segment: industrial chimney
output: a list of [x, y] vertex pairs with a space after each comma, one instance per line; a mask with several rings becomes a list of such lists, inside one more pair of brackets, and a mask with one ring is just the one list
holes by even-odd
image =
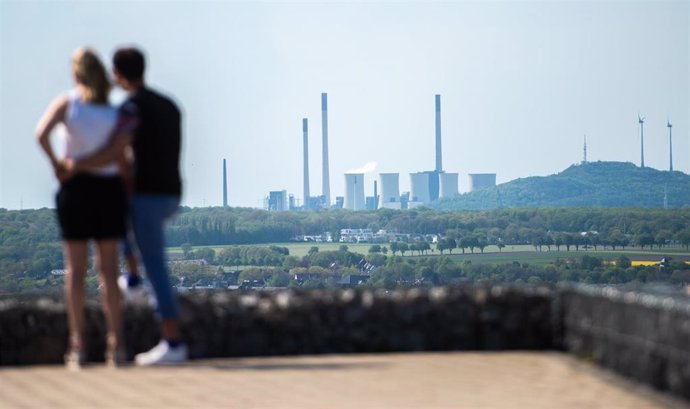
[[435, 96], [435, 130], [436, 144], [435, 171], [441, 173], [443, 168], [442, 165], [442, 152], [441, 129], [441, 95], [437, 94]]
[[323, 165], [322, 172], [322, 193], [325, 198], [326, 208], [330, 207], [331, 203], [330, 191], [329, 174], [328, 144], [328, 126], [327, 103], [327, 93], [321, 93], [322, 119], [322, 161]]
[[227, 184], [226, 163], [226, 159], [223, 159], [223, 207], [227, 207], [228, 206], [227, 199]]
[[303, 126], [303, 187], [304, 197], [303, 208], [308, 209], [310, 205], [309, 200], [310, 196], [309, 185], [309, 167], [308, 160], [309, 156], [308, 151], [308, 119], [304, 117], [302, 122]]

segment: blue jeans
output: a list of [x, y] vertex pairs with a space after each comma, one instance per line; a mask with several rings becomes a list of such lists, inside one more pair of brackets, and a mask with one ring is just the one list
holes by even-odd
[[169, 275], [164, 250], [165, 246], [164, 229], [165, 222], [175, 214], [179, 206], [180, 197], [171, 195], [153, 195], [135, 194], [132, 200], [131, 217], [135, 239], [149, 280], [152, 285], [156, 295], [159, 313], [162, 319], [176, 319], [179, 315], [179, 308], [176, 296], [169, 281]]

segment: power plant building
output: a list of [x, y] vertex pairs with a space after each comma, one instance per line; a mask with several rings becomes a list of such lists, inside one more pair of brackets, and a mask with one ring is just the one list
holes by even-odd
[[496, 173], [483, 173], [481, 174], [469, 174], [469, 191], [472, 192], [481, 189], [488, 188], [496, 186]]
[[345, 187], [344, 208], [351, 210], [365, 210], [366, 208], [365, 204], [364, 181], [364, 173], [345, 173]]
[[400, 195], [399, 190], [399, 173], [382, 173], [379, 175], [380, 179], [380, 188], [381, 190], [379, 204], [379, 208], [401, 209]]
[[289, 210], [289, 204], [287, 191], [284, 190], [280, 191], [273, 191], [269, 192], [269, 196], [266, 198], [265, 205], [266, 210], [273, 211], [285, 211]]
[[450, 198], [454, 197], [458, 195], [458, 173], [440, 173], [439, 175], [440, 187], [439, 185], [440, 194], [440, 198]]

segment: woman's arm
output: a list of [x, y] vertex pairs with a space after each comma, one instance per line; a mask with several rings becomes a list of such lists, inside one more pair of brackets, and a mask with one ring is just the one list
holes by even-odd
[[41, 147], [48, 158], [58, 179], [62, 178], [61, 166], [55, 155], [50, 142], [50, 134], [57, 124], [63, 122], [67, 106], [67, 98], [64, 96], [59, 97], [51, 103], [39, 121], [35, 130], [38, 141]]

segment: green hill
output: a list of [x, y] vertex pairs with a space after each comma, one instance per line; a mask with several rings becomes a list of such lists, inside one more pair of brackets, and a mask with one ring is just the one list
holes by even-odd
[[662, 208], [664, 204], [664, 195], [666, 190], [668, 208], [690, 207], [690, 176], [679, 171], [671, 172], [639, 167], [631, 163], [613, 162], [593, 162], [584, 164], [573, 165], [558, 174], [542, 177], [521, 178], [494, 187], [463, 194], [453, 199], [444, 199], [436, 203], [435, 207], [444, 210], [465, 209], [476, 210], [500, 208], [569, 207], [646, 208]]

